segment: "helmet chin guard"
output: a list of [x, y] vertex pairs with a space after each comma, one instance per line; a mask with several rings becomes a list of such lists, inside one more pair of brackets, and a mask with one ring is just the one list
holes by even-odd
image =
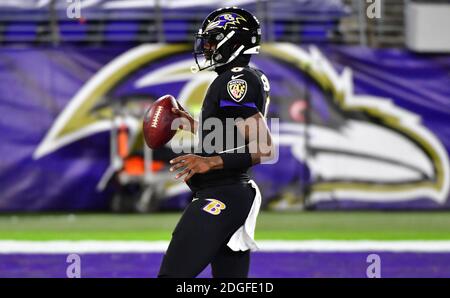
[[258, 54], [260, 45], [261, 33], [259, 22], [252, 14], [243, 9], [235, 7], [219, 9], [213, 12], [203, 21], [202, 26], [195, 36], [194, 45], [194, 57], [196, 65], [191, 67], [192, 72], [196, 72], [207, 69], [212, 70], [229, 63], [236, 59], [240, 55], [247, 55]]

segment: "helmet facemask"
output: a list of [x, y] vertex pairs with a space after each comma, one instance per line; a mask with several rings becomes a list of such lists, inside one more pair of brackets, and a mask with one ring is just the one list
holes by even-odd
[[194, 56], [196, 63], [192, 70], [195, 72], [207, 69], [214, 69], [219, 66], [229, 63], [239, 55], [243, 48], [238, 45], [234, 36], [236, 32], [231, 30], [226, 36], [223, 32], [212, 30], [210, 31], [196, 34], [194, 45]]

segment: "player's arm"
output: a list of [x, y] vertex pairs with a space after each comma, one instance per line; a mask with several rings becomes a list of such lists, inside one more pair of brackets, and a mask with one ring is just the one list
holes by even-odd
[[275, 149], [273, 143], [271, 134], [267, 126], [264, 116], [259, 112], [245, 119], [240, 119], [236, 121], [236, 125], [240, 134], [245, 137], [246, 142], [247, 140], [248, 153], [241, 153], [235, 152], [229, 153], [225, 152], [218, 155], [219, 156], [208, 157], [212, 169], [222, 169], [224, 168], [229, 169], [244, 168], [272, 160], [275, 154]]
[[275, 149], [273, 144], [272, 137], [264, 117], [260, 112], [259, 112], [244, 120], [238, 121], [236, 123], [238, 130], [245, 138], [248, 143], [249, 152], [251, 157], [252, 165], [258, 164], [269, 161], [273, 159], [275, 155]]

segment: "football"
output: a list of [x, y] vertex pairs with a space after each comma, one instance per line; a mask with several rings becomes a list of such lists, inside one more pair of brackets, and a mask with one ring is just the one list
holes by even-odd
[[143, 127], [143, 133], [146, 144], [152, 149], [157, 149], [161, 147], [171, 140], [177, 131], [171, 129], [172, 122], [179, 116], [172, 112], [172, 108], [179, 108], [177, 101], [172, 95], [164, 95], [155, 101], [144, 114]]

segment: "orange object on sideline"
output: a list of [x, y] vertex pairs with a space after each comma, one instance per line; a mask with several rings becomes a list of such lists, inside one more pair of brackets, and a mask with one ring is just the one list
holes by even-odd
[[120, 157], [124, 159], [124, 158], [128, 156], [129, 152], [128, 151], [128, 130], [126, 125], [124, 124], [123, 124], [119, 127], [118, 132], [118, 153]]
[[[123, 169], [127, 174], [136, 176], [143, 175], [145, 171], [144, 170], [144, 160], [142, 157], [138, 156], [132, 156], [124, 160], [124, 167]], [[157, 172], [163, 169], [165, 165], [163, 161], [153, 161], [150, 165], [150, 170], [153, 172]]]

